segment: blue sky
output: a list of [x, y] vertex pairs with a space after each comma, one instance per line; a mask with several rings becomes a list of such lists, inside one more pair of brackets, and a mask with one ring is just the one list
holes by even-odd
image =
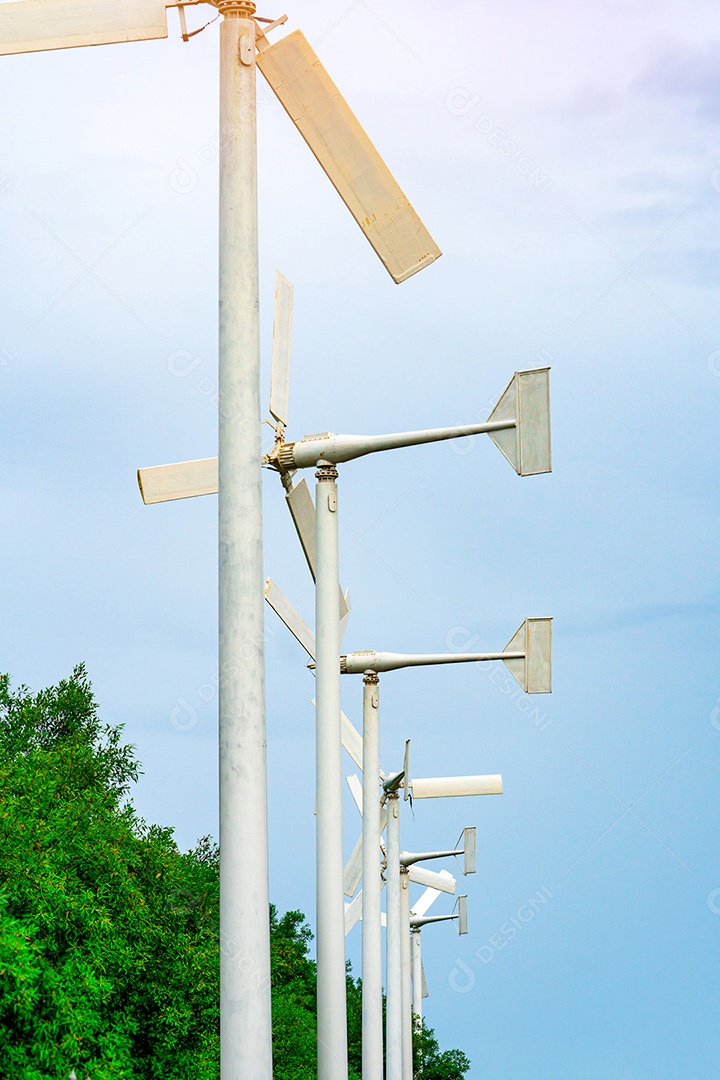
[[[500, 1080], [699, 1080], [717, 1075], [717, 972], [720, 925], [719, 807], [720, 707], [717, 457], [720, 351], [717, 305], [720, 208], [720, 15], [710, 2], [474, 5], [319, 3], [289, 7], [289, 27], [303, 27], [445, 253], [438, 263], [398, 288], [391, 283], [277, 103], [260, 88], [263, 389], [268, 386], [274, 270], [280, 268], [296, 286], [290, 435], [324, 430], [381, 432], [467, 421], [486, 413], [516, 369], [552, 364], [554, 473], [520, 480], [488, 440], [400, 452], [347, 464], [341, 473], [342, 575], [354, 598], [347, 647], [440, 652], [460, 627], [486, 649], [501, 649], [525, 616], [554, 616], [554, 693], [526, 704], [494, 670], [476, 666], [388, 673], [381, 684], [383, 762], [398, 768], [405, 738], [412, 737], [415, 775], [502, 771], [503, 797], [418, 803], [402, 820], [404, 847], [446, 847], [467, 824], [478, 825], [478, 874], [467, 880], [471, 933], [460, 940], [446, 924], [425, 931], [426, 1015], [444, 1045], [464, 1047], [473, 1061], [472, 1078], [491, 1073]], [[136, 467], [209, 455], [216, 449], [217, 27], [183, 45], [170, 12], [171, 39], [163, 42], [3, 59], [0, 65], [0, 407], [3, 598], [0, 668], [38, 689], [86, 661], [108, 721], [124, 723], [145, 764], [135, 803], [147, 819], [173, 825], [183, 848], [216, 828], [215, 499], [145, 508], [134, 484]], [[313, 913], [313, 687], [302, 652], [267, 612], [271, 889], [276, 904]], [[266, 481], [266, 571], [310, 620], [313, 594], [274, 476]], [[361, 683], [347, 679], [344, 709], [359, 723]], [[349, 851], [360, 821], [348, 798], [345, 826]], [[358, 928], [347, 942], [358, 968]], [[182, 375], [177, 355], [193, 358]]]

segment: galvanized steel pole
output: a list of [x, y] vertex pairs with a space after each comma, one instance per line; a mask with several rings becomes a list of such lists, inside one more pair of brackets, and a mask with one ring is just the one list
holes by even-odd
[[363, 707], [363, 797], [362, 864], [363, 885], [362, 898], [362, 1080], [383, 1080], [382, 961], [380, 848], [379, 727], [379, 678], [374, 672], [367, 672], [364, 678]]
[[413, 927], [411, 934], [412, 968], [412, 989], [413, 1003], [412, 1010], [414, 1015], [418, 1020], [422, 1021], [422, 946], [421, 942], [422, 938], [420, 927]]
[[386, 974], [386, 1080], [403, 1080], [402, 1057], [402, 987], [400, 865], [399, 804], [397, 792], [388, 793], [387, 854], [386, 885], [387, 897]]
[[221, 1079], [228, 1080], [272, 1080], [272, 1048], [270, 985], [267, 797], [264, 672], [259, 361], [255, 34], [254, 3], [223, 0], [217, 5], [224, 16], [220, 31], [220, 132], [219, 406], [219, 768], [220, 808]]
[[341, 740], [338, 514], [337, 469], [320, 460], [316, 474], [316, 837], [318, 1070], [318, 1080], [348, 1080], [342, 828], [342, 773]]
[[412, 1022], [411, 999], [411, 961], [409, 879], [407, 867], [401, 865], [400, 875], [401, 964], [402, 982], [401, 988], [402, 1012], [402, 1074], [403, 1080], [412, 1080], [413, 1071], [412, 1062]]

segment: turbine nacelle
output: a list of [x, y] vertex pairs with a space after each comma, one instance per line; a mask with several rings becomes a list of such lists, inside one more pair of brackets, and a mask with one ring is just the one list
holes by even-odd
[[502, 652], [493, 653], [407, 654], [379, 652], [373, 650], [354, 652], [340, 657], [340, 668], [342, 674], [361, 674], [369, 671], [380, 673], [403, 668], [468, 662], [503, 661], [510, 672], [526, 693], [546, 693], [551, 691], [551, 672], [552, 618], [533, 618], [526, 619]]

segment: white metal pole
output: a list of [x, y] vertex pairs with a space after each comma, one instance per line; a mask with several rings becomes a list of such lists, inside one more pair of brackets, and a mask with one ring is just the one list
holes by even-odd
[[402, 1080], [402, 1000], [401, 941], [400, 856], [399, 802], [397, 792], [388, 794], [387, 851], [386, 885], [387, 899], [386, 971], [386, 1080]]
[[383, 1080], [382, 963], [380, 847], [379, 732], [379, 678], [374, 672], [368, 672], [364, 678], [363, 711], [363, 800], [362, 857], [363, 888], [362, 897], [362, 1080]]
[[400, 876], [401, 951], [402, 995], [402, 1080], [412, 1080], [413, 1073], [412, 1058], [412, 1014], [411, 991], [411, 960], [409, 878], [407, 868], [401, 867]]
[[337, 469], [320, 461], [316, 474], [316, 846], [317, 934], [318, 1080], [348, 1080], [342, 828], [342, 805], [339, 590], [338, 509]]
[[220, 243], [219, 292], [219, 769], [220, 817], [221, 1080], [272, 1080], [269, 925], [267, 794], [264, 681], [258, 287], [255, 26], [251, 19], [254, 3], [224, 0], [218, 4], [223, 17], [220, 33]]
[[412, 929], [411, 938], [412, 962], [412, 993], [413, 1001], [412, 1010], [414, 1015], [418, 1020], [422, 1021], [422, 957], [421, 930], [418, 926]]

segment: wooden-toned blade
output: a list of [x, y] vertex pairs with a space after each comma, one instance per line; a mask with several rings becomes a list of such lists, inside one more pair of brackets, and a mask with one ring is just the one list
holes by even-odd
[[292, 320], [293, 285], [277, 270], [276, 280], [272, 364], [270, 398], [270, 412], [274, 419], [286, 427], [288, 422], [290, 367]]
[[258, 66], [395, 282], [402, 282], [438, 258], [442, 254], [303, 34], [295, 31], [271, 45], [263, 38], [258, 39]]
[[11, 0], [0, 3], [0, 55], [12, 54], [164, 38], [168, 36], [165, 0]]
[[291, 603], [278, 588], [271, 579], [267, 579], [264, 592], [266, 600], [314, 662], [315, 659], [315, 636], [313, 632]]
[[144, 503], [151, 504], [218, 493], [218, 458], [211, 458], [141, 469], [137, 473], [139, 486]]

